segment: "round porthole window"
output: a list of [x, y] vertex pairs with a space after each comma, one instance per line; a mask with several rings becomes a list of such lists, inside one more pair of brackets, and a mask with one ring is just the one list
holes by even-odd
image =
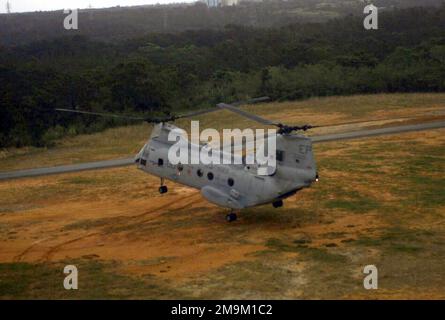
[[207, 176], [209, 180], [213, 180], [214, 178], [214, 176], [212, 172], [209, 172], [207, 175]]
[[231, 178], [229, 178], [228, 180], [228, 184], [231, 188], [234, 184], [234, 180]]

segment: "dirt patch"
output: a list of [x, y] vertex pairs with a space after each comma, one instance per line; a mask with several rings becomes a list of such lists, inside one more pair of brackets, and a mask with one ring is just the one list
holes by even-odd
[[336, 216], [334, 220], [329, 224], [311, 225], [301, 229], [300, 231], [305, 233], [311, 241], [308, 244], [309, 247], [315, 247], [319, 248], [326, 247], [343, 247], [365, 235], [372, 237], [377, 236], [379, 231], [385, 227], [385, 224], [381, 220], [378, 215], [374, 214], [356, 215], [346, 214], [343, 216]]
[[151, 274], [177, 281], [188, 281], [226, 265], [255, 259], [253, 253], [264, 249], [264, 246], [254, 245], [242, 245], [232, 246], [224, 244], [211, 246], [207, 245], [199, 245], [178, 246], [177, 250], [171, 250], [167, 243], [167, 247], [150, 250], [151, 255], [155, 254], [174, 254], [175, 256], [169, 259], [162, 259], [162, 256], [158, 257], [153, 257], [160, 263], [144, 265], [144, 263], [138, 263], [121, 267], [121, 271], [128, 274], [139, 275]]

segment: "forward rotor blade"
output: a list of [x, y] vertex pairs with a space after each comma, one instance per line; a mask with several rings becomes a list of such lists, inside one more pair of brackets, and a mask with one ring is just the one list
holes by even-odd
[[146, 118], [131, 116], [121, 115], [109, 113], [103, 113], [86, 111], [80, 110], [68, 109], [56, 108], [55, 110], [57, 111], [73, 113], [83, 114], [99, 116], [106, 117], [120, 118], [124, 119], [135, 120], [146, 120]]
[[271, 125], [278, 126], [278, 124], [269, 120], [263, 118], [253, 114], [240, 109], [232, 105], [223, 103], [220, 103], [216, 106], [222, 109], [226, 109], [245, 117], [249, 119], [265, 125]]
[[[131, 116], [115, 114], [109, 113], [95, 112], [81, 110], [58, 108], [54, 109], [57, 111], [73, 113], [92, 115], [106, 117], [119, 118], [133, 120], [139, 120], [148, 122], [152, 123], [156, 123], [172, 121], [179, 119], [198, 116], [220, 110], [218, 108], [214, 108], [202, 110], [197, 111], [181, 115], [174, 115], [162, 117], [153, 117], [155, 118], [143, 117]], [[271, 99], [265, 96], [251, 99], [246, 101], [242, 101], [234, 102], [237, 104], [257, 103], [267, 101]]]
[[214, 112], [220, 110], [217, 108], [212, 108], [210, 109], [200, 110], [198, 111], [185, 114], [176, 116], [173, 118], [178, 119], [192, 117], [193, 117], [209, 113]]

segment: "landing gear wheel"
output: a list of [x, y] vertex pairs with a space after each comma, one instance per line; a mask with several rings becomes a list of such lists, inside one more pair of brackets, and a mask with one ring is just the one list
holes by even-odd
[[237, 220], [237, 215], [234, 213], [229, 213], [231, 214], [227, 214], [226, 217], [226, 221], [228, 222], [232, 222]]
[[167, 193], [168, 191], [168, 190], [167, 186], [161, 186], [159, 189], [159, 193], [162, 194]]
[[283, 206], [283, 202], [282, 200], [278, 200], [278, 201], [273, 202], [273, 207], [275, 208], [279, 208]]

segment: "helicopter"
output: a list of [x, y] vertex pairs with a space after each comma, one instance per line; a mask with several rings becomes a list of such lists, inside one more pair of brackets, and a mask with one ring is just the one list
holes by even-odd
[[[135, 120], [142, 120], [154, 124], [151, 134], [147, 142], [135, 157], [135, 162], [139, 170], [160, 177], [159, 193], [164, 194], [168, 192], [168, 188], [164, 181], [169, 180], [200, 190], [203, 197], [210, 202], [224, 208], [229, 208], [231, 212], [226, 215], [226, 221], [231, 222], [237, 220], [236, 210], [268, 204], [272, 204], [275, 209], [283, 206], [283, 200], [310, 186], [319, 179], [310, 138], [297, 132], [306, 131], [314, 127], [309, 125], [293, 126], [273, 122], [248, 113], [236, 107], [239, 103], [228, 104], [219, 102], [216, 109], [204, 110], [180, 116], [169, 115], [165, 117], [155, 118], [141, 118], [135, 117], [68, 109], [55, 109], [58, 111], [80, 113], [101, 116], [122, 117]], [[244, 163], [240, 164], [172, 164], [168, 158], [168, 152], [174, 142], [169, 140], [169, 134], [179, 128], [171, 123], [177, 119], [192, 117], [214, 111], [220, 109], [226, 109], [265, 125], [272, 125], [277, 127], [276, 143], [276, 166], [271, 170], [266, 170], [257, 164]], [[268, 96], [250, 100], [248, 103], [256, 103], [268, 100]], [[201, 144], [196, 146], [189, 142], [189, 149], [196, 148], [200, 150], [208, 145]]]
[[[150, 137], [135, 157], [134, 162], [140, 171], [160, 177], [159, 193], [164, 194], [168, 192], [168, 188], [164, 181], [168, 180], [200, 190], [202, 196], [211, 203], [230, 210], [225, 219], [230, 222], [237, 220], [237, 216], [235, 212], [246, 208], [269, 204], [276, 208], [283, 207], [285, 199], [289, 197], [319, 181], [316, 163], [312, 147], [313, 139], [301, 133], [314, 128], [328, 127], [358, 123], [362, 121], [349, 122], [332, 125], [313, 126], [308, 124], [297, 126], [293, 126], [269, 120], [243, 110], [236, 106], [243, 104], [267, 101], [269, 97], [262, 97], [243, 102], [239, 102], [230, 104], [220, 103], [214, 108], [177, 116], [168, 114], [164, 117], [150, 117], [146, 118], [94, 112], [71, 109], [55, 109], [59, 111], [139, 120], [154, 124]], [[175, 142], [169, 139], [169, 135], [182, 129], [172, 124], [175, 120], [194, 117], [221, 109], [225, 109], [266, 126], [276, 127], [276, 149], [275, 155], [276, 165], [272, 168], [265, 168], [258, 164], [251, 164], [244, 161], [239, 164], [208, 164], [170, 163], [168, 154], [170, 149]], [[197, 144], [187, 141], [189, 149], [199, 149], [208, 148], [208, 144]]]

